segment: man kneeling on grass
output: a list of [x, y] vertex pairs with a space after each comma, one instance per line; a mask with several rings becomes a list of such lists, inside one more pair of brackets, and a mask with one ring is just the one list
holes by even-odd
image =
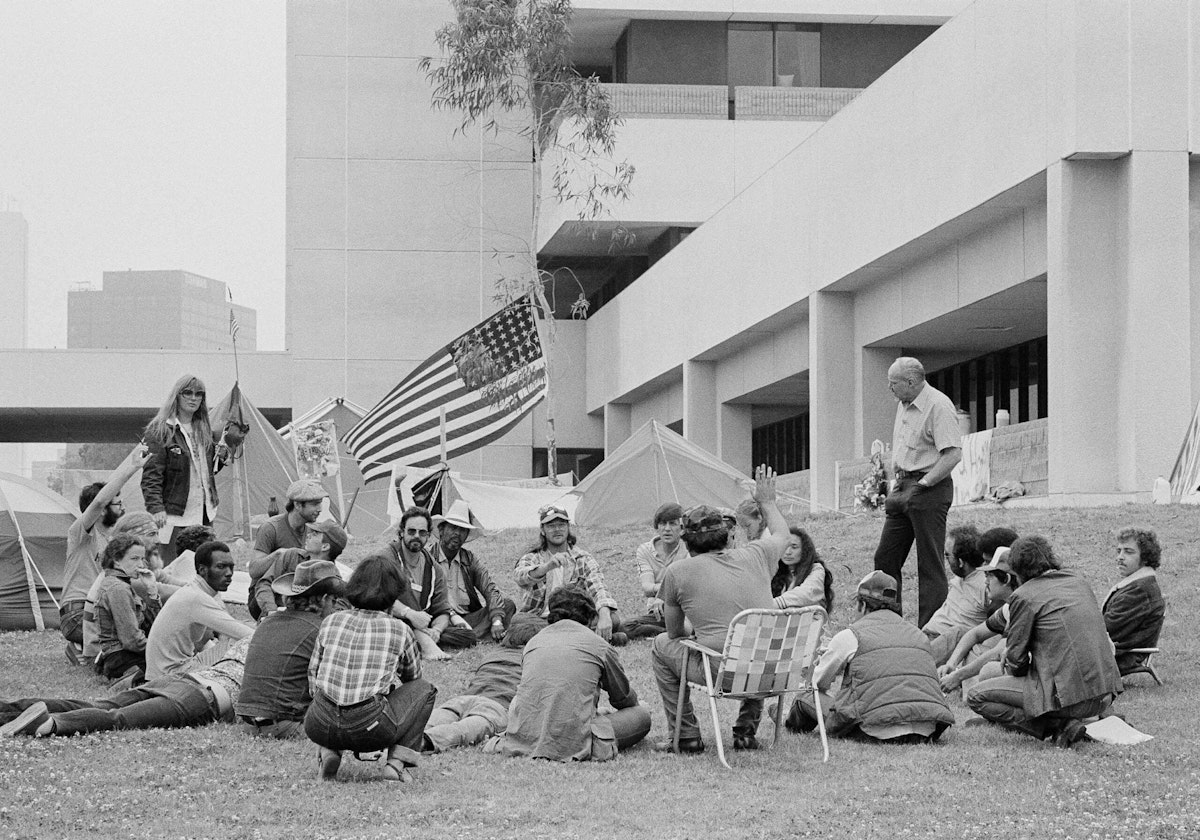
[[[860, 736], [895, 743], [918, 743], [935, 741], [955, 720], [941, 692], [930, 647], [924, 634], [900, 617], [895, 578], [876, 570], [861, 580], [858, 590], [858, 620], [834, 636], [815, 670], [814, 682], [822, 694], [822, 706], [827, 734], [838, 737]], [[806, 694], [794, 703], [785, 725], [794, 731], [811, 731], [817, 727], [816, 709]], [[829, 705], [825, 695], [838, 673], [843, 677], [837, 698]]]
[[231, 646], [222, 658], [210, 667], [186, 674], [164, 676], [106, 698], [89, 700], [30, 698], [8, 702], [0, 701], [0, 738], [26, 735], [42, 737], [71, 735], [114, 730], [190, 727], [204, 725], [220, 720], [232, 722], [234, 707], [240, 691], [249, 639], [242, 639]]

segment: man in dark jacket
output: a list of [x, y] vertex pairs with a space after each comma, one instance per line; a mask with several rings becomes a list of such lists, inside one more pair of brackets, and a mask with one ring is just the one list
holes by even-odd
[[967, 704], [985, 719], [1042, 738], [1053, 737], [1058, 745], [1066, 748], [1086, 737], [1083, 724], [1103, 712], [1123, 687], [1101, 610], [1088, 582], [1073, 572], [1062, 570], [1047, 540], [1034, 535], [1015, 541], [1008, 557], [1013, 571], [1024, 583], [1010, 596], [1004, 675], [978, 683], [968, 694]]
[[[954, 721], [939, 684], [929, 641], [921, 631], [900, 617], [896, 579], [878, 570], [861, 580], [858, 590], [858, 618], [852, 625], [834, 636], [815, 670], [814, 681], [821, 694], [827, 734], [840, 737], [859, 735], [875, 740], [902, 743], [935, 741]], [[786, 722], [789, 729], [809, 732], [817, 726], [815, 706], [806, 694], [794, 704]], [[830, 704], [825, 695], [837, 674], [843, 675], [837, 698]]]
[[438, 539], [430, 548], [430, 553], [445, 582], [447, 599], [452, 612], [448, 629], [443, 635], [442, 646], [454, 647], [453, 638], [456, 633], [471, 632], [478, 641], [490, 637], [497, 641], [503, 638], [516, 609], [514, 601], [504, 596], [478, 558], [464, 546], [479, 528], [473, 523], [467, 502], [460, 499], [453, 502], [447, 515], [433, 517]]

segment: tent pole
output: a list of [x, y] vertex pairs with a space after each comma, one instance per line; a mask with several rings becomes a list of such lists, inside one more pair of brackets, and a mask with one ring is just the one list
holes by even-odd
[[0, 490], [0, 496], [13, 521], [26, 570], [26, 579], [35, 626], [38, 631], [45, 631], [45, 624], [37, 594], [36, 587], [30, 574], [31, 569], [37, 574], [57, 610], [60, 606], [52, 591], [34, 562], [24, 539], [22, 530], [15, 511], [5, 495]]

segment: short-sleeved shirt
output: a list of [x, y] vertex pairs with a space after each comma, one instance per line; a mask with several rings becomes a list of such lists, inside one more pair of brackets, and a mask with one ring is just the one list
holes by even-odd
[[110, 538], [110, 533], [102, 528], [97, 521], [90, 530], [84, 530], [82, 517], [71, 524], [68, 530], [67, 551], [63, 578], [62, 601], [67, 602], [85, 599], [89, 590], [100, 575], [98, 556], [105, 548]]
[[770, 586], [771, 577], [782, 553], [782, 548], [773, 542], [755, 541], [744, 547], [689, 557], [672, 563], [666, 570], [660, 590], [660, 596], [668, 607], [679, 607], [692, 624], [698, 643], [719, 651], [723, 649], [729, 623], [736, 614], [744, 610], [757, 608], [774, 609], [775, 605]]
[[894, 425], [892, 448], [892, 463], [895, 468], [911, 472], [927, 471], [933, 467], [942, 451], [949, 448], [958, 448], [961, 444], [961, 434], [957, 419], [957, 412], [951, 400], [927, 382], [915, 399], [907, 405], [898, 403]]
[[662, 551], [662, 541], [660, 537], [656, 537], [640, 545], [636, 548], [635, 561], [639, 575], [650, 575], [656, 584], [661, 585], [666, 569], [674, 562], [690, 556], [685, 544], [680, 540], [672, 552], [664, 555]]
[[943, 604], [922, 628], [929, 636], [937, 636], [956, 629], [969, 630], [985, 620], [987, 615], [986, 576], [982, 570], [974, 569], [964, 579], [954, 575], [949, 582], [948, 593]]
[[304, 549], [303, 541], [304, 527], [298, 533], [292, 529], [287, 519], [288, 514], [284, 513], [270, 518], [256, 530], [254, 549], [269, 554], [281, 548]]

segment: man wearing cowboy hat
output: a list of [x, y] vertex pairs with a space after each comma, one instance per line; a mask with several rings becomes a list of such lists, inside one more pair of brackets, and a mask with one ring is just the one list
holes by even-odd
[[[822, 693], [822, 711], [828, 735], [837, 737], [862, 736], [870, 739], [898, 743], [935, 741], [956, 721], [940, 690], [930, 644], [922, 632], [899, 616], [899, 588], [894, 577], [878, 570], [866, 575], [858, 586], [858, 619], [848, 628], [834, 635], [814, 671], [813, 683]], [[806, 695], [795, 701], [785, 724], [794, 731], [810, 731], [817, 726], [815, 707]], [[843, 679], [836, 699], [831, 703], [825, 695], [838, 675]]]
[[304, 560], [317, 560], [336, 561], [349, 543], [349, 534], [333, 520], [306, 523], [304, 545], [302, 549], [287, 548], [278, 550], [269, 555], [273, 562], [256, 582], [252, 591], [252, 601], [257, 602], [260, 610], [260, 620], [283, 606], [283, 600], [272, 586], [279, 578], [296, 570]]
[[609, 595], [599, 566], [590, 553], [576, 548], [576, 537], [570, 531], [569, 515], [565, 509], [551, 503], [539, 509], [540, 541], [517, 561], [514, 570], [516, 583], [522, 590], [523, 601], [520, 607], [520, 612], [531, 612], [547, 618], [549, 596], [557, 589], [574, 585], [585, 589], [594, 602], [598, 615], [595, 631], [604, 639], [617, 646], [625, 645], [629, 639], [622, 629], [616, 601]]
[[[273, 553], [284, 548], [303, 549], [306, 536], [306, 524], [316, 522], [329, 495], [316, 479], [301, 479], [291, 483], [287, 490], [287, 502], [285, 512], [270, 518], [256, 529], [253, 555], [248, 565], [247, 571], [250, 577], [250, 592], [254, 592], [259, 580], [274, 562]], [[251, 597], [248, 607], [252, 618], [260, 618], [259, 604]]]
[[300, 561], [294, 571], [280, 576], [273, 581], [272, 589], [285, 603], [284, 609], [270, 612], [255, 631], [245, 662], [245, 673], [236, 709], [244, 731], [258, 737], [287, 738], [304, 738], [303, 719], [311, 700], [307, 670], [323, 618], [347, 606], [344, 601], [345, 585], [335, 563], [325, 557]]
[[433, 520], [438, 539], [429, 551], [445, 580], [447, 598], [452, 612], [446, 636], [457, 630], [471, 632], [481, 641], [489, 636], [498, 642], [503, 637], [516, 609], [515, 603], [503, 595], [477, 557], [463, 545], [477, 534], [479, 526], [473, 523], [468, 505], [463, 499], [454, 500], [447, 515], [434, 515]]

